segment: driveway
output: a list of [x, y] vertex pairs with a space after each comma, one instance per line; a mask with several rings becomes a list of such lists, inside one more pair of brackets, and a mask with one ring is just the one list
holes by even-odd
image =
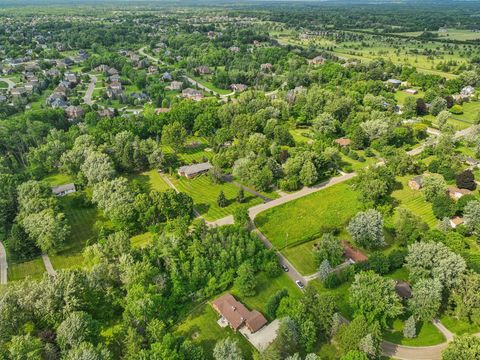
[[86, 105], [91, 105], [93, 104], [92, 98], [95, 87], [97, 80], [96, 76], [92, 75], [90, 77], [90, 82], [86, 91], [85, 95], [83, 99]]
[[251, 333], [246, 326], [243, 327], [239, 330], [242, 334], [258, 351], [262, 351], [275, 339], [277, 335], [277, 331], [279, 327], [280, 323], [278, 319], [276, 319], [261, 329], [254, 333]]
[[5, 285], [3, 284], [7, 284], [7, 274], [8, 266], [6, 252], [5, 248], [2, 242], [0, 242], [0, 284]]

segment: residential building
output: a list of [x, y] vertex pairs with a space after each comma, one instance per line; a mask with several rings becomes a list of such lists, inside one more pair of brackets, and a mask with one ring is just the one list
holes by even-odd
[[66, 184], [58, 186], [52, 187], [52, 193], [56, 196], [60, 196], [58, 197], [64, 196], [68, 194], [72, 193], [76, 191], [75, 185], [72, 183], [68, 184]]
[[423, 177], [421, 176], [417, 176], [410, 180], [409, 179], [408, 186], [413, 190], [419, 190], [422, 188], [423, 184]]
[[193, 100], [198, 101], [204, 98], [204, 97], [203, 93], [197, 90], [191, 88], [187, 88], [182, 91], [182, 97], [185, 98]]
[[197, 176], [205, 173], [214, 167], [208, 162], [204, 162], [202, 163], [194, 164], [185, 166], [181, 166], [177, 171], [180, 176], [184, 176], [189, 179], [193, 178]]

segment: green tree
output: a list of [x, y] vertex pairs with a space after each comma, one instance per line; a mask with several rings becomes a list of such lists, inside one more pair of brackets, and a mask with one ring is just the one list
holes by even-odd
[[425, 322], [431, 321], [437, 314], [440, 308], [442, 297], [442, 285], [438, 280], [432, 279], [421, 279], [413, 285], [412, 292], [412, 298], [409, 299], [408, 303], [410, 311], [417, 320]]
[[217, 200], [217, 205], [222, 208], [228, 206], [228, 200], [227, 200], [223, 191], [223, 189], [219, 194]]
[[81, 343], [86, 342], [94, 344], [98, 343], [99, 325], [88, 313], [82, 312], [73, 312], [61, 323], [57, 329], [57, 335], [56, 340], [61, 350], [65, 352], [71, 349], [77, 348]]
[[415, 338], [416, 336], [416, 322], [414, 316], [410, 316], [405, 322], [403, 332], [403, 336], [406, 338]]
[[356, 314], [364, 316], [371, 323], [377, 321], [385, 327], [388, 319], [394, 318], [402, 313], [403, 308], [395, 289], [395, 284], [393, 280], [385, 278], [371, 271], [363, 272], [356, 275], [350, 289], [350, 302]]
[[332, 233], [327, 233], [322, 235], [315, 252], [315, 257], [317, 264], [321, 264], [326, 259], [329, 263], [329, 264], [335, 267], [342, 262], [344, 249], [340, 242]]
[[237, 273], [237, 277], [235, 281], [235, 285], [238, 289], [241, 295], [250, 297], [255, 295], [256, 291], [256, 282], [254, 270], [250, 262], [245, 262], [239, 266]]
[[444, 195], [447, 189], [446, 183], [444, 179], [441, 175], [437, 174], [429, 174], [424, 176], [422, 181], [423, 183], [422, 190], [427, 201], [432, 202], [437, 196]]
[[360, 212], [351, 219], [347, 227], [347, 229], [355, 243], [362, 247], [369, 249], [374, 249], [382, 247], [385, 245], [383, 230], [383, 220], [381, 215], [377, 210], [371, 209], [364, 212]]
[[42, 360], [42, 353], [44, 346], [40, 339], [33, 337], [30, 335], [19, 335], [17, 336], [13, 336], [8, 347], [9, 355], [9, 359], [16, 360]]
[[213, 350], [213, 356], [215, 360], [242, 360], [243, 358], [242, 353], [238, 345], [237, 341], [229, 338], [225, 338], [217, 342]]
[[172, 124], [163, 126], [162, 135], [161, 139], [163, 144], [172, 148], [175, 153], [181, 152], [183, 150], [187, 137], [187, 132], [180, 122], [175, 122]]
[[449, 346], [443, 351], [442, 358], [444, 360], [467, 360], [476, 359], [480, 358], [480, 338], [472, 335], [461, 335], [455, 337], [453, 341], [449, 343]]

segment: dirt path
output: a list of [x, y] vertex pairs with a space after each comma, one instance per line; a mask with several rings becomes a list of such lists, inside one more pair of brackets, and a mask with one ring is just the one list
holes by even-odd
[[8, 266], [6, 252], [5, 248], [2, 242], [0, 242], [0, 284], [4, 285], [7, 284], [7, 276]]
[[56, 276], [56, 271], [55, 271], [48, 255], [46, 254], [42, 254], [42, 259], [44, 263], [47, 273], [51, 276]]

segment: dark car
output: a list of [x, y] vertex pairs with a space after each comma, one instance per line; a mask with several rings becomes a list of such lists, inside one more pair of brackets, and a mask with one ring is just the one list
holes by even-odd
[[289, 270], [289, 268], [285, 265], [282, 264], [281, 266], [284, 271], [284, 272], [288, 272]]

